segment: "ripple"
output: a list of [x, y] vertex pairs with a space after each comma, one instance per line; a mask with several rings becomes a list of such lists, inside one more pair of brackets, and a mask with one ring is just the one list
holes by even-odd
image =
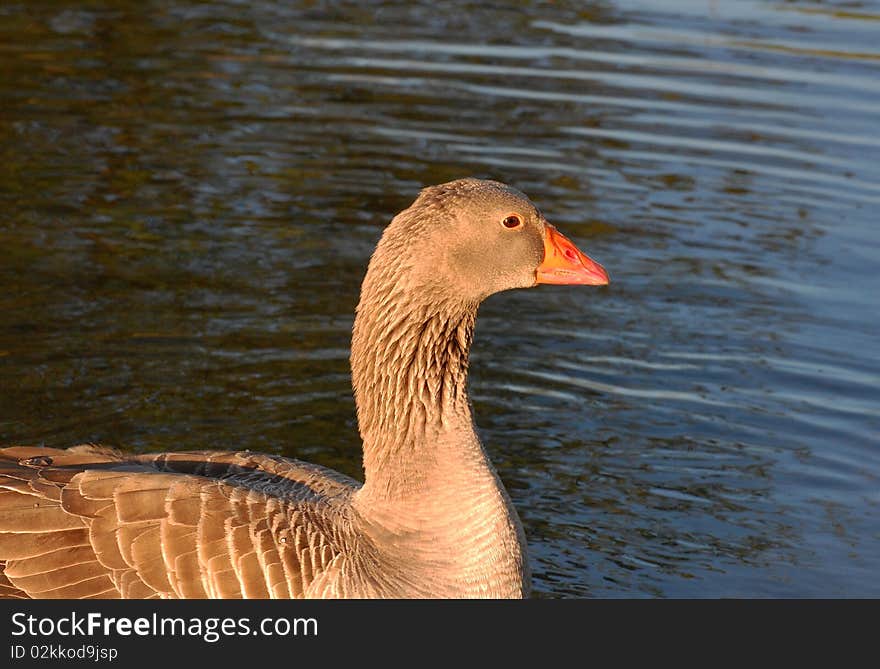
[[592, 379], [578, 378], [552, 372], [518, 369], [517, 373], [554, 382], [561, 385], [573, 386], [590, 390], [599, 393], [649, 399], [667, 400], [713, 406], [730, 406], [725, 402], [719, 401], [690, 392], [647, 388], [633, 388], [615, 384], [598, 382]]
[[[880, 147], [880, 139], [870, 133], [870, 126], [864, 126], [864, 132], [853, 133], [854, 128], [848, 125], [832, 132], [824, 131], [820, 128], [797, 128], [784, 125], [775, 125], [756, 123], [753, 119], [749, 121], [724, 119], [716, 117], [712, 119], [688, 119], [650, 114], [642, 114], [638, 119], [638, 125], [654, 124], [677, 127], [696, 128], [705, 130], [738, 131], [752, 136], [760, 135], [766, 138], [792, 138], [811, 142], [820, 141], [855, 145], [863, 147]], [[723, 118], [724, 111], [718, 110]]]
[[678, 135], [667, 135], [661, 136], [651, 132], [618, 129], [596, 128], [564, 128], [565, 132], [582, 136], [610, 138], [626, 142], [646, 143], [661, 146], [674, 146], [713, 154], [722, 153], [732, 153], [784, 159], [814, 165], [831, 165], [841, 167], [851, 167], [852, 161], [847, 159], [834, 157], [813, 152], [800, 151], [733, 141], [714, 140]]
[[[704, 83], [682, 78], [612, 72], [538, 68], [534, 67], [450, 62], [438, 63], [409, 59], [370, 58], [348, 56], [341, 58], [341, 63], [349, 67], [380, 70], [409, 71], [448, 75], [462, 74], [499, 77], [511, 77], [547, 80], [564, 80], [600, 83], [617, 88], [630, 88], [639, 90], [689, 95], [695, 98], [718, 99], [737, 104], [750, 103], [773, 107], [787, 106], [805, 108], [827, 107], [840, 112], [839, 99], [830, 94], [800, 93], [772, 89], [767, 91], [739, 85], [728, 85], [721, 87], [714, 83]], [[880, 103], [859, 101], [850, 99], [844, 113], [856, 111], [869, 114], [880, 113]]]
[[622, 65], [696, 73], [703, 76], [714, 74], [785, 83], [799, 82], [880, 92], [880, 83], [876, 78], [846, 74], [829, 74], [801, 69], [756, 65], [709, 59], [702, 55], [689, 58], [675, 57], [655, 53], [639, 54], [557, 47], [520, 45], [494, 45], [466, 43], [441, 43], [422, 40], [398, 40], [374, 41], [358, 39], [288, 37], [275, 36], [278, 40], [305, 47], [347, 52], [373, 52], [399, 54], [449, 55], [463, 57], [479, 56], [484, 58], [531, 61], [553, 59], [595, 62], [611, 65], [618, 69]]
[[624, 156], [634, 161], [651, 161], [680, 162], [703, 166], [718, 167], [727, 169], [776, 177], [787, 180], [809, 183], [811, 192], [836, 197], [840, 197], [840, 191], [836, 190], [818, 188], [812, 184], [816, 183], [846, 187], [849, 192], [848, 197], [859, 202], [870, 204], [880, 204], [880, 196], [857, 192], [860, 190], [880, 193], [880, 183], [868, 181], [854, 177], [817, 172], [801, 169], [752, 163], [741, 161], [703, 156], [621, 149], [603, 149], [618, 156]]
[[[880, 51], [859, 50], [850, 44], [825, 40], [819, 45], [774, 36], [770, 39], [752, 39], [721, 34], [717, 32], [685, 29], [670, 29], [636, 24], [620, 25], [598, 25], [588, 24], [566, 25], [551, 21], [538, 20], [533, 23], [534, 27], [572, 36], [588, 38], [611, 39], [633, 43], [665, 46], [672, 45], [686, 45], [702, 49], [709, 47], [721, 47], [753, 53], [763, 51], [784, 53], [793, 55], [873, 61], [880, 60]], [[762, 20], [775, 15], [771, 12], [761, 12]]]

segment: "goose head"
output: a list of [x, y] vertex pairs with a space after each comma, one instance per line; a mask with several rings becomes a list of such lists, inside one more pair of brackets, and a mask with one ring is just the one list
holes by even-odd
[[607, 285], [610, 279], [603, 267], [581, 251], [551, 224], [525, 194], [503, 183], [468, 178], [424, 189], [410, 207], [398, 215], [387, 228], [376, 252], [385, 267], [393, 267], [396, 277], [411, 289], [438, 299], [454, 297], [466, 304], [477, 304], [490, 295], [507, 289], [532, 287], [541, 284]]

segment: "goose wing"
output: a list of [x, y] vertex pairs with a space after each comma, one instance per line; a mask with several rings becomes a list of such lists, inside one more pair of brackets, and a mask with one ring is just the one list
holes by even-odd
[[132, 455], [101, 447], [80, 446], [65, 450], [22, 447], [0, 448], [0, 597], [57, 598], [296, 598], [318, 593], [340, 568], [353, 540], [347, 500], [360, 484], [331, 470], [290, 459], [247, 452], [202, 452]]

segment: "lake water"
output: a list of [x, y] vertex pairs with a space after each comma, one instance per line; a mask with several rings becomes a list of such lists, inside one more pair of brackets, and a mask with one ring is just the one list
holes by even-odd
[[0, 442], [68, 446], [88, 440], [136, 450], [247, 448], [307, 459], [360, 477], [360, 450], [348, 377], [349, 334], [361, 277], [382, 227], [426, 185], [468, 175], [501, 179], [528, 193], [556, 226], [610, 270], [609, 289], [547, 287], [494, 296], [480, 309], [470, 383], [481, 435], [524, 521], [538, 597], [880, 596], [880, 2], [709, 2], [361, 3], [179, 2], [12, 2], [0, 6]]

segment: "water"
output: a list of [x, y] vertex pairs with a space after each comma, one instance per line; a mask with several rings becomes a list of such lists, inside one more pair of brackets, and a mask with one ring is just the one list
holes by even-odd
[[308, 459], [359, 477], [359, 445], [348, 378], [349, 329], [365, 264], [383, 226], [426, 185], [468, 175], [503, 179], [528, 193], [556, 225], [610, 270], [610, 289], [548, 287], [494, 296], [480, 309], [470, 384], [481, 434], [526, 524], [537, 597], [880, 596], [880, 271], [880, 46], [880, 2], [594, 2], [590, 3], [358, 3], [341, 10], [337, 3], [201, 2], [6, 2], [0, 10], [0, 442], [66, 446], [90, 440], [133, 449], [251, 448]]

